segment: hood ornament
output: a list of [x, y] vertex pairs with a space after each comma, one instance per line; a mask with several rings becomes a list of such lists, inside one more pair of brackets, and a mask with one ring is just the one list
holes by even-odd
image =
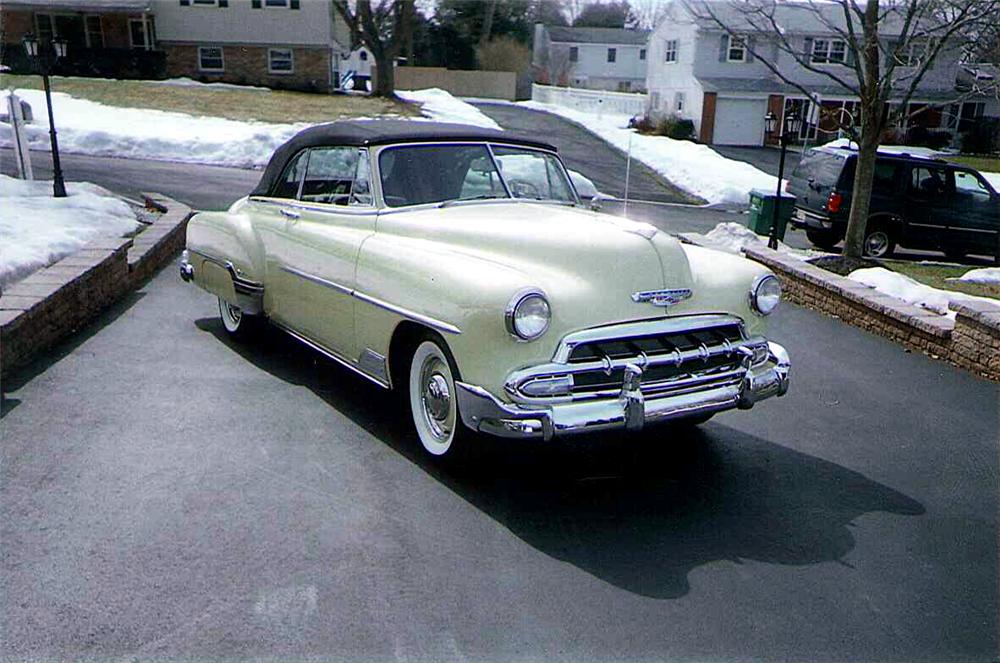
[[637, 303], [647, 302], [655, 306], [664, 307], [670, 307], [684, 300], [689, 299], [692, 295], [692, 290], [687, 288], [681, 289], [668, 289], [636, 292], [631, 295], [632, 300]]

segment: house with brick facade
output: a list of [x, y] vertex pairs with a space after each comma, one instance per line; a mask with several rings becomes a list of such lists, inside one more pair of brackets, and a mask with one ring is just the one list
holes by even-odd
[[164, 54], [156, 50], [155, 21], [150, 0], [1, 0], [0, 5], [0, 60], [16, 72], [32, 71], [21, 44], [24, 35], [35, 34], [43, 44], [54, 38], [66, 39], [68, 46], [67, 55], [58, 65], [57, 73], [73, 75], [126, 78], [160, 78], [165, 70]]
[[[711, 144], [759, 146], [774, 139], [765, 136], [764, 117], [769, 111], [782, 120], [787, 113], [798, 113], [804, 120], [798, 139], [813, 144], [838, 138], [837, 118], [852, 114], [858, 100], [828, 77], [804, 67], [778, 44], [774, 36], [758, 32], [748, 26], [738, 2], [727, 0], [706, 0], [695, 4], [672, 0], [649, 40], [647, 80], [650, 113], [655, 116], [676, 115], [693, 121], [700, 141]], [[840, 72], [849, 81], [852, 55], [839, 32], [830, 28], [843, 21], [843, 11], [839, 4], [787, 3], [776, 4], [775, 17], [785, 39], [812, 68]], [[930, 131], [954, 132], [984, 107], [981, 103], [946, 103], [957, 98], [956, 85], [961, 57], [957, 49], [943, 50], [926, 74], [909, 103], [912, 116], [907, 126], [899, 127], [901, 135], [917, 126]], [[754, 53], [765, 58], [787, 77], [806, 87], [813, 96], [812, 100], [796, 87], [783, 82]], [[899, 29], [888, 20], [879, 31], [890, 42]], [[729, 34], [703, 12], [704, 4], [736, 35]], [[922, 54], [916, 42], [905, 56], [915, 64]], [[906, 61], [896, 68], [901, 77], [913, 70]], [[739, 35], [740, 25], [746, 26], [745, 35]]]

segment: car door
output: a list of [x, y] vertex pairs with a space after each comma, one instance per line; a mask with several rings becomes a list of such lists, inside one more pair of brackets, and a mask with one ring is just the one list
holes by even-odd
[[956, 168], [953, 172], [955, 187], [953, 211], [949, 225], [948, 241], [956, 251], [996, 256], [1000, 241], [1000, 199], [980, 174], [970, 169]]
[[912, 163], [910, 171], [910, 175], [907, 186], [906, 212], [905, 216], [906, 226], [905, 232], [900, 242], [905, 246], [915, 248], [936, 249], [940, 247], [946, 236], [949, 219], [952, 213], [951, 209], [953, 186], [951, 173], [946, 166], [932, 163]]
[[284, 300], [280, 305], [284, 323], [316, 343], [350, 361], [357, 360], [354, 332], [354, 290], [356, 286], [355, 270], [358, 252], [362, 244], [375, 230], [376, 212], [372, 202], [368, 151], [363, 147], [313, 147], [309, 152], [301, 188], [281, 236], [279, 254], [283, 286], [277, 296]]

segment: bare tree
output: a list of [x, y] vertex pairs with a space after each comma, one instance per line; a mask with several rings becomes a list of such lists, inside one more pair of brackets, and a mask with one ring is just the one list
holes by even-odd
[[333, 0], [333, 7], [349, 27], [352, 37], [352, 49], [361, 43], [370, 50], [375, 60], [376, 79], [372, 95], [391, 98], [395, 97], [395, 60], [403, 50], [408, 41], [412, 39], [412, 24], [414, 12], [414, 0]]
[[[910, 101], [941, 54], [957, 59], [979, 35], [995, 26], [1000, 15], [1000, 0], [818, 0], [790, 3], [773, 0], [745, 0], [741, 2], [718, 2], [710, 0], [682, 0], [694, 17], [706, 21], [739, 40], [747, 51], [783, 82], [797, 89], [818, 107], [820, 101], [814, 87], [805, 84], [803, 72], [808, 72], [843, 94], [857, 99], [856, 112], [830, 118], [859, 145], [845, 244], [845, 256], [858, 257], [862, 254], [869, 209], [877, 149], [889, 129], [910, 119]], [[808, 12], [820, 32], [830, 34], [831, 40], [845, 43], [845, 52], [822, 51], [817, 59], [816, 40], [810, 50], [784, 24], [795, 12]], [[956, 102], [969, 92], [959, 92], [937, 105]]]

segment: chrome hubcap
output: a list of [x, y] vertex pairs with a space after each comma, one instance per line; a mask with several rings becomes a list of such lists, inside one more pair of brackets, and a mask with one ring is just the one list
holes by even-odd
[[888, 246], [888, 238], [885, 233], [880, 231], [870, 234], [866, 240], [865, 247], [866, 251], [869, 255], [878, 256], [882, 255], [886, 250]]
[[441, 372], [443, 368], [442, 363], [439, 359], [432, 357], [427, 359], [423, 367], [421, 376], [423, 413], [433, 436], [439, 440], [447, 440], [451, 432], [453, 425], [452, 400], [447, 380]]
[[228, 314], [230, 318], [233, 323], [237, 324], [241, 321], [242, 313], [241, 309], [232, 305], [227, 303], [226, 305]]

